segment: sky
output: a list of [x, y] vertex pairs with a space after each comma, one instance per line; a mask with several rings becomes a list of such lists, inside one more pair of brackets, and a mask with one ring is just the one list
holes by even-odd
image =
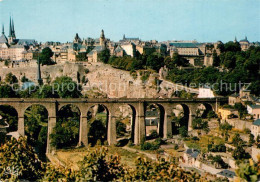
[[214, 42], [220, 40], [224, 42], [234, 40], [235, 36], [239, 40], [244, 39], [246, 35], [250, 42], [260, 41], [260, 0], [0, 0], [0, 23], [4, 24], [5, 28], [5, 34], [8, 35], [9, 27], [9, 18], [11, 14], [14, 20], [16, 35], [17, 38], [35, 39], [39, 42], [52, 41], [58, 41], [63, 42], [72, 41], [77, 32], [81, 38], [92, 37], [97, 39], [100, 35], [101, 29], [104, 29], [105, 36], [115, 41], [122, 39], [124, 33], [126, 37], [138, 37], [142, 40], [156, 40], [160, 41], [175, 40], [196, 40], [200, 42]]

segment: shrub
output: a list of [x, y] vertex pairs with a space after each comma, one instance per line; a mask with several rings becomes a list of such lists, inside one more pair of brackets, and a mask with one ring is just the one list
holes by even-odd
[[134, 146], [134, 145], [132, 141], [133, 140], [129, 140], [128, 145], [130, 147]]
[[141, 150], [155, 150], [159, 149], [160, 146], [161, 145], [155, 142], [145, 142], [145, 143], [141, 145]]
[[179, 148], [177, 144], [175, 144], [174, 147], [175, 150], [178, 150]]
[[44, 163], [43, 163], [39, 160], [32, 147], [28, 145], [26, 137], [21, 137], [17, 140], [13, 138], [0, 147], [0, 178], [1, 180], [12, 181], [21, 181], [18, 179], [26, 179], [32, 181], [36, 181], [42, 177], [45, 169]]
[[101, 140], [99, 138], [96, 143], [96, 146], [101, 146], [102, 144]]
[[150, 136], [152, 138], [157, 138], [159, 136], [156, 130], [152, 130]]
[[90, 72], [88, 68], [87, 67], [84, 71], [86, 75], [87, 74]]

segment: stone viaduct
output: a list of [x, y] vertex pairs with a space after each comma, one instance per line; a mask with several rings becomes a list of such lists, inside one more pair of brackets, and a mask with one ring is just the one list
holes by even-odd
[[107, 140], [110, 145], [116, 143], [116, 128], [115, 113], [116, 109], [125, 104], [130, 106], [133, 114], [132, 119], [132, 130], [133, 140], [135, 144], [139, 144], [145, 136], [145, 112], [148, 105], [153, 104], [159, 107], [160, 113], [159, 135], [164, 138], [166, 138], [172, 135], [172, 122], [170, 118], [174, 108], [178, 105], [181, 105], [186, 112], [189, 117], [188, 126], [190, 128], [198, 107], [202, 104], [217, 112], [219, 105], [227, 103], [228, 99], [224, 97], [217, 98], [195, 99], [182, 99], [178, 98], [168, 99], [159, 99], [147, 98], [135, 99], [125, 98], [111, 99], [113, 98], [105, 99], [86, 99], [80, 98], [74, 99], [58, 99], [54, 98], [42, 99], [33, 99], [11, 98], [0, 98], [0, 105], [8, 105], [16, 109], [18, 116], [18, 133], [23, 136], [25, 135], [24, 126], [24, 114], [27, 108], [33, 105], [40, 105], [46, 108], [48, 112], [48, 126], [47, 149], [47, 153], [51, 152], [53, 149], [50, 144], [50, 136], [56, 124], [58, 110], [67, 105], [72, 105], [77, 106], [81, 114], [80, 118], [79, 139], [79, 144], [88, 145], [88, 128], [87, 113], [92, 106], [99, 104], [105, 108], [108, 114], [107, 135]]

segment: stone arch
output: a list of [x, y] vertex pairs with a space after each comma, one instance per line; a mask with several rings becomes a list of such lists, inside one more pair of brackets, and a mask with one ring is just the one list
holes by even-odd
[[208, 103], [202, 102], [204, 103], [202, 103], [197, 107], [203, 106], [202, 112], [200, 112], [202, 118], [206, 118], [208, 113], [211, 111], [214, 111], [212, 105]]
[[[94, 131], [92, 127], [97, 126], [103, 127], [99, 124], [101, 123], [96, 123], [99, 121], [95, 120], [91, 121], [91, 119], [95, 119], [92, 117], [96, 117], [96, 114], [98, 114], [100, 107], [101, 106], [104, 110], [106, 114], [106, 118], [105, 121], [103, 121], [105, 123], [102, 123], [105, 128], [104, 138], [101, 142], [108, 140], [109, 130], [109, 125], [111, 121], [110, 116], [111, 118], [111, 110], [113, 109], [109, 109], [107, 105], [102, 103], [93, 103], [95, 104], [91, 104], [87, 109], [86, 115], [87, 113], [88, 129], [87, 136], [90, 143], [95, 144], [95, 141], [90, 138], [89, 139], [89, 135], [94, 134]], [[91, 113], [91, 112], [95, 112], [96, 113]], [[97, 107], [97, 108], [94, 107], [98, 106]], [[93, 109], [92, 111], [90, 110]], [[101, 119], [102, 120], [103, 120], [103, 118]], [[93, 124], [95, 125], [92, 125]]]
[[[70, 139], [71, 141], [61, 147], [70, 147], [80, 145], [80, 127], [81, 113], [82, 113], [79, 106], [75, 104], [71, 103], [67, 103], [62, 105], [57, 112], [57, 121], [56, 126], [65, 124], [65, 125], [69, 123], [70, 121], [71, 127], [71, 128], [78, 129], [73, 131], [79, 131], [73, 134], [77, 134], [71, 138]], [[58, 146], [58, 148], [62, 148], [60, 147]], [[67, 119], [71, 118], [70, 119], [70, 120]], [[66, 126], [67, 128], [69, 127], [67, 126]], [[69, 144], [70, 142], [70, 146]]]
[[[158, 121], [156, 118], [155, 121], [156, 119], [158, 123], [157, 127], [158, 125], [157, 129], [159, 137], [164, 137], [164, 124], [165, 120], [164, 122], [165, 118], [165, 109], [163, 105], [156, 103], [149, 103], [146, 105], [145, 114], [145, 122], [147, 121], [148, 113], [147, 111], [148, 107], [153, 106], [157, 107], [156, 108], [159, 112], [158, 117], [159, 117]], [[147, 125], [145, 128], [147, 132]], [[155, 118], [158, 116], [153, 117]], [[147, 136], [147, 133], [146, 134]]]
[[[46, 160], [46, 158], [45, 154], [47, 149], [48, 137], [48, 129], [49, 113], [47, 108], [43, 105], [39, 103], [40, 104], [32, 104], [28, 106], [24, 107], [24, 127], [25, 133], [28, 137], [28, 142], [38, 150], [36, 150], [39, 156], [42, 160]], [[26, 133], [27, 129], [25, 128], [30, 127], [33, 121], [34, 124], [35, 128], [35, 132], [34, 130], [33, 133]], [[35, 125], [34, 121], [35, 123], [36, 121], [38, 125]], [[26, 122], [31, 121], [31, 124]], [[35, 107], [38, 106], [38, 108]], [[34, 112], [29, 112], [32, 111]]]
[[179, 132], [178, 133], [178, 128], [182, 127], [183, 126], [187, 127], [188, 130], [189, 125], [189, 121], [191, 116], [189, 115], [191, 115], [191, 111], [189, 106], [185, 104], [179, 104], [175, 105], [175, 106], [173, 110], [174, 115], [180, 119], [179, 122], [173, 121], [172, 124], [172, 133], [174, 134], [178, 134]]
[[[126, 131], [130, 131], [130, 134], [128, 138], [130, 140], [133, 142], [134, 142], [135, 131], [136, 123], [137, 112], [135, 106], [131, 105], [133, 104], [126, 103], [122, 103], [121, 105], [121, 103], [117, 105], [117, 107], [114, 112], [116, 119], [120, 119], [118, 117], [118, 113], [122, 113], [126, 115], [122, 117], [124, 118], [122, 119], [130, 119], [130, 122], [128, 126], [127, 125], [126, 123]], [[128, 108], [124, 108], [125, 105]], [[129, 112], [129, 109], [131, 113], [127, 113]], [[131, 118], [128, 118], [129, 117]], [[117, 131], [117, 128], [116, 129]]]

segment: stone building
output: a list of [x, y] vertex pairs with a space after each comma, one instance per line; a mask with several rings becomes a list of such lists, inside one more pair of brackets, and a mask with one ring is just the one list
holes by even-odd
[[146, 135], [149, 136], [153, 130], [157, 131], [158, 134], [159, 132], [159, 116], [157, 111], [156, 110], [152, 110], [150, 111], [146, 111], [145, 115], [146, 117], [145, 116], [146, 130]]
[[260, 119], [258, 119], [254, 121], [251, 127], [251, 134], [253, 134], [255, 139], [258, 138], [256, 137], [260, 135]]
[[105, 37], [104, 30], [102, 30], [101, 33], [99, 40], [99, 45], [95, 44], [93, 45], [95, 46], [93, 50], [92, 50], [87, 54], [88, 62], [97, 62], [99, 61], [98, 54], [102, 51], [106, 49], [107, 47], [108, 40]]
[[8, 38], [5, 36], [4, 27], [3, 25], [2, 30], [2, 34], [0, 38], [0, 58], [6, 60], [21, 60], [27, 58], [31, 58], [31, 51], [28, 56], [27, 54], [28, 49], [29, 50], [33, 51], [33, 49], [37, 46], [37, 42], [35, 40], [31, 39], [17, 39], [16, 36], [15, 32], [14, 23], [12, 19], [10, 18], [9, 34]]
[[131, 43], [125, 43], [121, 44], [122, 49], [125, 51], [126, 55], [128, 55], [132, 57], [135, 57], [136, 55], [136, 45], [134, 43], [130, 42]]
[[245, 37], [245, 39], [240, 40], [239, 43], [242, 51], [246, 51], [250, 46], [250, 44], [248, 40], [247, 41], [247, 37]]
[[260, 105], [247, 105], [247, 108], [248, 114], [253, 115], [251, 116], [255, 119], [260, 119]]

